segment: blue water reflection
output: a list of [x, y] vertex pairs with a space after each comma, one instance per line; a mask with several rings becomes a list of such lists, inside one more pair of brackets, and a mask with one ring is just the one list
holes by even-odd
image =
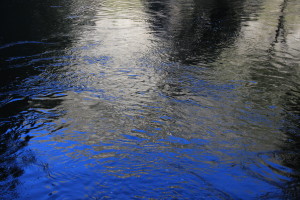
[[299, 71], [299, 12], [300, 4], [296, 1], [256, 1], [252, 0], [238, 1], [217, 0], [213, 1], [171, 0], [160, 1], [146, 0], [139, 1], [97, 0], [67, 0], [14, 2], [4, 1], [0, 3], [3, 10], [0, 16], [5, 28], [0, 33], [0, 143], [0, 199], [295, 199], [299, 198]]

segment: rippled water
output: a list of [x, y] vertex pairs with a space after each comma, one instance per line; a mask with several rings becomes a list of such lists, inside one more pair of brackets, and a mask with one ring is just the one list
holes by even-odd
[[299, 137], [300, 101], [300, 2], [296, 0], [136, 0], [42, 0], [16, 1], [1, 0], [0, 60], [0, 142], [0, 199], [173, 199], [296, 199], [300, 197], [300, 141]]

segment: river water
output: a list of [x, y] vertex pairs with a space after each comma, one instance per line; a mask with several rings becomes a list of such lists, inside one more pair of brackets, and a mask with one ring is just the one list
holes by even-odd
[[56, 199], [61, 200], [98, 199], [300, 199], [300, 68], [300, 2], [295, 0], [89, 0], [1, 0], [0, 60], [0, 199]]

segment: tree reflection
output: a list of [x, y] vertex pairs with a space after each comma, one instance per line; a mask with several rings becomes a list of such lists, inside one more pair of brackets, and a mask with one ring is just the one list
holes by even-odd
[[155, 32], [158, 37], [167, 38], [165, 45], [170, 48], [170, 55], [169, 59], [172, 61], [178, 61], [183, 64], [193, 64], [193, 65], [213, 62], [219, 55], [223, 48], [229, 47], [233, 43], [237, 36], [241, 25], [241, 18], [243, 11], [243, 1], [235, 1], [217, 0], [206, 2], [208, 1], [190, 1], [178, 2], [166, 0], [167, 1], [146, 1], [147, 12], [150, 16], [151, 27]]
[[[7, 197], [12, 197], [12, 194], [17, 195], [14, 190], [19, 183], [18, 179], [24, 172], [23, 168], [28, 164], [33, 163], [35, 159], [34, 155], [25, 151], [22, 151], [23, 148], [26, 147], [31, 137], [27, 135], [24, 139], [21, 139], [21, 135], [25, 133], [17, 127], [21, 127], [22, 120], [18, 119], [14, 119], [9, 122], [1, 122], [0, 139], [1, 144], [0, 153], [0, 184], [1, 190], [0, 195], [2, 198]], [[27, 163], [20, 162], [19, 158], [23, 159]]]
[[[20, 183], [18, 178], [23, 175], [25, 167], [27, 167], [32, 164], [38, 164], [34, 151], [27, 147], [28, 144], [33, 137], [29, 132], [43, 126], [44, 129], [49, 129], [50, 132], [54, 127], [47, 127], [47, 123], [57, 119], [61, 115], [61, 111], [54, 109], [63, 102], [59, 99], [50, 99], [52, 98], [42, 100], [26, 98], [20, 98], [10, 102], [4, 103], [0, 106], [0, 141], [1, 145], [0, 150], [0, 187], [2, 188], [0, 195], [3, 198], [10, 198], [13, 196], [18, 195], [16, 187]], [[48, 112], [44, 113], [39, 111], [40, 109], [49, 110]]]
[[284, 114], [285, 120], [284, 126], [282, 129], [286, 134], [288, 136], [284, 146], [282, 146], [282, 150], [277, 155], [282, 161], [283, 165], [284, 165], [293, 170], [293, 171], [288, 173], [288, 175], [291, 179], [284, 188], [285, 193], [287, 199], [299, 199], [300, 195], [300, 160], [299, 156], [300, 148], [300, 128], [299, 124], [300, 116], [300, 111], [299, 107], [300, 103], [300, 97], [296, 95], [291, 92], [288, 92], [286, 97], [284, 97], [286, 101], [285, 106], [286, 113]]
[[[284, 121], [282, 131], [287, 135], [287, 139], [282, 147], [282, 151], [276, 155], [282, 160], [282, 164], [294, 171], [288, 173], [288, 175], [291, 179], [284, 188], [285, 194], [285, 198], [290, 199], [300, 199], [300, 159], [299, 155], [300, 149], [300, 126], [299, 122], [300, 118], [300, 98], [299, 94], [300, 90], [299, 86], [297, 82], [288, 82], [288, 88], [282, 96], [282, 99], [284, 111]], [[269, 54], [274, 58], [274, 56], [282, 57], [280, 50], [283, 46], [288, 47], [287, 40], [288, 40], [287, 35], [288, 34], [286, 22], [287, 9], [289, 2], [286, 0], [284, 0], [280, 6], [279, 18], [274, 40], [270, 46]], [[296, 73], [297, 75], [297, 68], [291, 68], [289, 74]], [[286, 75], [281, 73], [276, 67], [274, 70], [278, 71], [281, 77], [285, 77]], [[288, 77], [285, 78], [288, 80]]]

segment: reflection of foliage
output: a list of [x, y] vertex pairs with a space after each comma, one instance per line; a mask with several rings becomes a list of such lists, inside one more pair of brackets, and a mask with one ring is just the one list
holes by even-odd
[[61, 103], [61, 100], [56, 99], [54, 100], [33, 100], [30, 98], [27, 97], [23, 98], [17, 98], [4, 101], [0, 104], [0, 179], [0, 187], [3, 188], [0, 193], [1, 197], [13, 195], [9, 193], [15, 193], [15, 188], [19, 183], [18, 179], [24, 172], [24, 167], [36, 162], [36, 159], [34, 153], [26, 147], [32, 136], [28, 135], [29, 131], [36, 128], [42, 124], [37, 123], [37, 120], [41, 120], [45, 119], [50, 120], [57, 118], [58, 114], [50, 112], [30, 112], [28, 108], [35, 109], [35, 107], [46, 109], [51, 109]]
[[[290, 86], [284, 90], [286, 92], [281, 95], [276, 95], [281, 97], [281, 102], [284, 109], [284, 121], [283, 125], [282, 130], [286, 135], [287, 139], [282, 147], [281, 152], [275, 155], [282, 161], [282, 164], [293, 171], [286, 172], [290, 180], [284, 188], [285, 196], [286, 199], [300, 199], [300, 159], [299, 155], [300, 149], [300, 127], [299, 123], [300, 117], [300, 112], [299, 107], [300, 103], [299, 88], [293, 88], [298, 82], [288, 82], [287, 80], [291, 78], [290, 75], [293, 74], [297, 74], [296, 68], [291, 68], [286, 65], [285, 68], [290, 69], [288, 76], [284, 73], [283, 73], [276, 67], [272, 68], [273, 71], [278, 74], [278, 77], [285, 77], [282, 82], [276, 78], [275, 82], [281, 83], [280, 88], [282, 84]], [[275, 35], [274, 40], [270, 43], [270, 47], [268, 51], [270, 59], [270, 62], [281, 61], [280, 57], [285, 57], [285, 55], [281, 55], [279, 49], [287, 45], [287, 35], [286, 16], [288, 12], [287, 10], [289, 1], [287, 0], [283, 0], [280, 6], [279, 10], [277, 27], [276, 27], [274, 35]], [[274, 83], [270, 86], [273, 87]], [[292, 83], [293, 87], [290, 87]]]
[[3, 198], [7, 195], [10, 196], [10, 191], [13, 191], [18, 183], [18, 179], [17, 178], [21, 176], [24, 172], [23, 167], [30, 163], [34, 162], [35, 159], [31, 152], [27, 152], [22, 150], [27, 144], [31, 137], [27, 135], [24, 139], [21, 139], [22, 132], [19, 128], [23, 120], [17, 119], [13, 119], [10, 121], [4, 121], [0, 122], [0, 144], [1, 142], [0, 151], [0, 187], [2, 188], [0, 194]]
[[[237, 31], [239, 31], [241, 23], [241, 16], [243, 1], [234, 2], [217, 0], [209, 3], [198, 1], [194, 1], [188, 2], [193, 4], [192, 9], [181, 4], [176, 7], [173, 5], [173, 1], [153, 2], [151, 1], [147, 2], [148, 12], [152, 16], [150, 21], [152, 25], [151, 26], [160, 37], [169, 38], [168, 44], [171, 49], [171, 55], [170, 59], [187, 64], [192, 64], [203, 63], [203, 61], [212, 62], [219, 53], [221, 49], [228, 46], [236, 39]], [[180, 11], [180, 15], [176, 14], [178, 8]], [[164, 33], [159, 33], [162, 31], [167, 31]]]
[[293, 170], [288, 176], [292, 179], [288, 183], [285, 190], [286, 195], [288, 199], [299, 199], [300, 197], [300, 155], [299, 157], [300, 149], [300, 123], [299, 125], [300, 117], [300, 98], [299, 94], [295, 94], [295, 92], [287, 92], [285, 99], [286, 103], [285, 104], [285, 111], [286, 109], [284, 126], [282, 129], [286, 134], [288, 138], [285, 142], [285, 144], [282, 148], [283, 153], [279, 157], [281, 158], [284, 165]]
[[0, 174], [0, 197], [7, 199], [11, 199], [14, 197], [19, 195], [16, 187], [21, 184], [21, 176], [26, 172], [25, 168], [29, 165], [35, 164], [43, 168], [49, 175], [47, 164], [37, 164], [35, 153], [29, 148], [27, 146], [32, 137], [29, 132], [43, 126], [43, 129], [53, 128], [51, 124], [47, 126], [46, 124], [58, 118], [62, 114], [54, 108], [61, 104], [62, 100], [57, 98], [51, 99], [49, 94], [48, 96], [50, 99], [33, 99], [28, 97], [20, 98], [6, 98], [10, 100], [3, 100], [0, 103]]

